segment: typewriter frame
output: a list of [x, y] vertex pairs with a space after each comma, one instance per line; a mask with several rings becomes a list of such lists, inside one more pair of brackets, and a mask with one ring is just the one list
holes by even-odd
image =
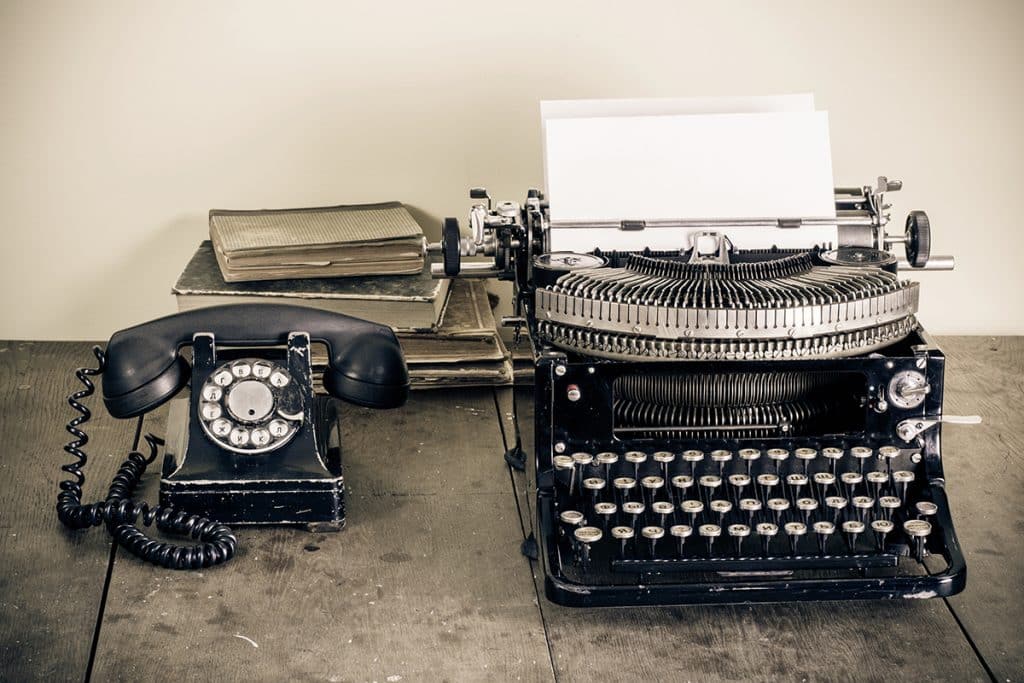
[[[910, 354], [832, 359], [779, 361], [697, 361], [702, 372], [720, 368], [735, 371], [779, 370], [779, 363], [792, 370], [860, 372], [872, 386], [886, 385], [893, 374], [905, 369], [923, 370], [932, 389], [921, 406], [912, 410], [891, 409], [879, 414], [866, 406], [866, 440], [920, 449], [926, 480], [921, 486], [938, 506], [936, 532], [927, 541], [928, 552], [942, 555], [947, 566], [938, 574], [876, 578], [816, 579], [758, 580], [656, 584], [639, 580], [635, 586], [582, 584], [569, 579], [561, 570], [555, 536], [557, 529], [552, 460], [557, 443], [561, 452], [615, 450], [679, 450], [692, 447], [737, 449], [750, 446], [763, 449], [813, 443], [825, 446], [844, 442], [844, 438], [813, 437], [688, 441], [681, 439], [624, 440], [610, 436], [611, 384], [616, 377], [635, 373], [680, 369], [680, 362], [605, 361], [569, 354], [544, 344], [535, 345], [534, 425], [535, 435], [532, 462], [536, 487], [536, 533], [539, 560], [544, 566], [546, 597], [561, 605], [585, 607], [625, 605], [855, 599], [889, 599], [952, 596], [966, 585], [966, 563], [954, 531], [945, 490], [940, 452], [941, 424], [924, 431], [909, 445], [894, 435], [895, 425], [910, 418], [935, 419], [941, 414], [945, 357], [926, 334], [919, 331], [910, 343]], [[589, 400], [569, 401], [566, 388], [573, 384]], [[594, 424], [608, 427], [595, 439]], [[780, 569], [777, 564], [763, 568], [768, 572]], [[863, 440], [845, 438], [846, 443]]]

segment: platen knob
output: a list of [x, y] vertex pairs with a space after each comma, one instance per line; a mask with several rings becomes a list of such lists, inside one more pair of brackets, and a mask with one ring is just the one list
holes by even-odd
[[443, 264], [445, 274], [451, 277], [457, 276], [461, 269], [461, 235], [458, 220], [452, 217], [446, 217], [443, 222], [442, 233], [442, 244]]
[[930, 256], [930, 222], [925, 212], [917, 210], [910, 212], [906, 220], [905, 243], [906, 257], [911, 266], [918, 268], [924, 267], [927, 263]]

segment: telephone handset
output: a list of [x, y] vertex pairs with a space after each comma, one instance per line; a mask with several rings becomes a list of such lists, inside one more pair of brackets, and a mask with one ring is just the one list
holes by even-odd
[[[230, 559], [238, 542], [226, 524], [292, 524], [321, 529], [340, 529], [344, 522], [344, 483], [342, 479], [339, 414], [331, 398], [314, 395], [309, 344], [319, 341], [327, 346], [329, 360], [321, 381], [329, 395], [367, 408], [401, 407], [409, 393], [408, 373], [398, 340], [390, 328], [344, 315], [309, 308], [274, 304], [248, 304], [211, 307], [165, 317], [115, 333], [104, 350], [93, 348], [100, 366], [75, 371], [84, 387], [67, 399], [79, 414], [66, 425], [75, 439], [64, 447], [77, 460], [61, 468], [75, 478], [61, 482], [57, 508], [59, 520], [75, 529], [106, 523], [117, 542], [147, 560], [169, 568], [204, 568]], [[95, 392], [91, 377], [101, 374], [104, 405], [113, 417], [128, 418], [147, 413], [170, 401], [167, 441], [147, 434], [148, 456], [134, 450], [118, 471], [104, 503], [81, 504], [86, 437], [82, 427], [92, 414], [81, 401]], [[133, 491], [161, 445], [166, 445], [158, 508], [132, 500]], [[191, 536], [198, 545], [177, 546], [147, 537], [136, 525], [139, 521], [167, 532]], [[181, 348], [192, 344], [192, 364], [181, 355]], [[192, 381], [189, 398], [174, 398]]]

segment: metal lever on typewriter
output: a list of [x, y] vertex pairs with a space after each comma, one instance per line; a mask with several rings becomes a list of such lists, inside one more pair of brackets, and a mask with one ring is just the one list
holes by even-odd
[[941, 423], [967, 425], [976, 425], [982, 423], [982, 417], [978, 415], [944, 415], [937, 419], [909, 419], [901, 421], [896, 428], [897, 435], [905, 442], [909, 442], [922, 433]]

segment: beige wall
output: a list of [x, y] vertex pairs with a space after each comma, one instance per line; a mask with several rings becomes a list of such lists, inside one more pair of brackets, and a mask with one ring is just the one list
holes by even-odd
[[537, 102], [544, 98], [761, 94], [814, 91], [819, 107], [830, 111], [835, 177], [838, 184], [864, 184], [880, 173], [905, 180], [906, 190], [893, 196], [900, 219], [912, 208], [925, 208], [933, 218], [936, 251], [958, 256], [955, 273], [925, 273], [921, 319], [938, 333], [1024, 333], [1024, 229], [1020, 224], [1024, 147], [1024, 40], [1024, 2], [905, 3], [901, 2], [550, 2], [478, 3], [52, 2], [0, 2], [0, 226], [3, 236], [0, 338], [101, 339], [116, 329], [174, 311], [169, 288], [206, 229], [207, 209], [277, 207], [399, 199], [411, 205], [435, 237], [440, 216], [465, 214], [467, 187], [485, 183], [498, 198], [519, 199], [541, 176]]

